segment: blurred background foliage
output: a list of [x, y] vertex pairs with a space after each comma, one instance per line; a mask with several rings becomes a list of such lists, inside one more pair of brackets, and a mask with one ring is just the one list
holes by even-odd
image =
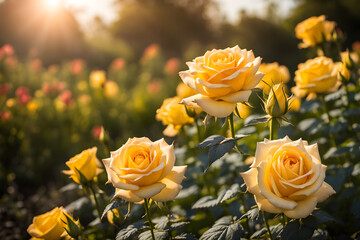
[[[338, 23], [338, 28], [344, 32], [344, 50], [360, 39], [360, 5], [358, 0], [298, 0], [295, 8], [286, 16], [279, 14], [278, 6], [283, 1], [269, 1], [264, 15], [250, 14], [244, 11], [239, 12], [239, 20], [230, 24], [221, 13], [217, 2], [210, 0], [146, 0], [119, 0], [113, 5], [118, 17], [110, 24], [105, 24], [101, 18], [95, 17], [86, 33], [79, 25], [72, 10], [65, 8], [50, 11], [41, 7], [45, 0], [5, 0], [0, 3], [0, 46], [10, 44], [15, 49], [15, 55], [2, 58], [0, 65], [0, 85], [9, 84], [9, 90], [1, 96], [0, 153], [0, 195], [0, 222], [6, 222], [3, 234], [10, 231], [15, 239], [27, 238], [23, 231], [34, 216], [66, 201], [64, 196], [56, 190], [69, 180], [59, 172], [65, 168], [64, 162], [87, 147], [98, 146], [98, 159], [105, 157], [97, 137], [99, 126], [103, 126], [110, 136], [111, 150], [116, 149], [130, 137], [147, 136], [153, 140], [161, 138], [163, 127], [155, 118], [156, 109], [160, 107], [164, 98], [174, 96], [179, 79], [177, 72], [186, 68], [185, 62], [203, 54], [207, 49], [231, 47], [237, 45], [243, 48], [251, 49], [266, 62], [277, 62], [288, 67], [292, 76], [298, 63], [316, 55], [308, 50], [299, 50], [297, 46], [299, 42], [294, 35], [295, 25], [306, 18], [323, 14], [327, 15], [327, 19]], [[107, 92], [105, 85], [100, 88], [94, 88], [88, 83], [91, 70], [106, 69], [106, 82], [113, 81], [118, 88], [115, 97]], [[25, 85], [34, 104], [19, 104], [9, 107], [7, 100], [21, 101], [16, 90]], [[46, 85], [64, 85], [57, 90], [46, 92]], [[75, 72], [76, 61], [82, 61], [81, 71]], [[11, 110], [12, 115], [7, 119], [5, 113]], [[68, 89], [72, 95], [63, 94]]]

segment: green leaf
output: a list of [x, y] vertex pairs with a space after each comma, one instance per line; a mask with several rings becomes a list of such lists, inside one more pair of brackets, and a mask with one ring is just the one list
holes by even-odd
[[356, 199], [353, 203], [351, 207], [351, 213], [358, 219], [360, 219], [360, 198]]
[[120, 230], [116, 236], [116, 240], [125, 240], [129, 239], [139, 232], [141, 230], [145, 228], [143, 219], [140, 221], [136, 222], [127, 226], [127, 227]]
[[156, 219], [153, 219], [153, 222], [156, 223], [155, 228], [160, 230], [164, 230], [166, 229], [169, 222], [169, 221], [168, 217], [164, 216], [160, 217]]
[[[154, 232], [155, 238], [157, 240], [162, 240], [167, 239], [168, 235], [168, 233], [163, 231], [156, 231]], [[152, 238], [151, 231], [149, 230], [144, 232], [143, 232], [140, 234], [138, 239], [141, 240], [152, 240]]]
[[178, 228], [180, 228], [190, 223], [191, 222], [179, 222], [171, 224], [170, 229], [170, 230], [174, 230]]
[[343, 225], [343, 222], [340, 220], [336, 218], [335, 218], [326, 212], [322, 210], [314, 210], [312, 214], [316, 219], [318, 224], [328, 223], [329, 222], [334, 222]]
[[250, 238], [252, 239], [253, 238], [257, 239], [262, 238], [260, 237], [267, 233], [267, 228], [265, 227], [253, 233]]
[[315, 217], [310, 215], [306, 218], [302, 220], [302, 225], [298, 219], [290, 222], [285, 226], [282, 233], [281, 234], [281, 239], [284, 240], [306, 240], [310, 238], [313, 234], [315, 230], [316, 228], [317, 230], [317, 225]]
[[211, 147], [216, 145], [225, 139], [223, 136], [219, 135], [212, 135], [207, 138], [202, 142], [193, 148], [204, 148]]
[[252, 119], [249, 121], [244, 124], [246, 125], [252, 125], [265, 123], [269, 120], [269, 116], [265, 115], [267, 116], [263, 116], [258, 118]]
[[191, 234], [187, 233], [181, 233], [183, 234], [174, 237], [173, 239], [184, 240], [196, 240], [195, 236]]
[[243, 236], [245, 232], [240, 223], [238, 222], [232, 223], [231, 218], [230, 216], [225, 216], [216, 221], [217, 222], [200, 237], [200, 240], [224, 240], [239, 239]]
[[232, 198], [239, 192], [240, 188], [239, 184], [235, 183], [230, 188], [226, 189], [224, 189], [219, 193], [217, 198], [215, 198], [211, 196], [206, 196], [199, 199], [192, 207], [192, 209], [205, 208], [212, 207], [217, 205], [227, 200]]
[[249, 210], [244, 214], [242, 215], [240, 219], [242, 219], [246, 218], [253, 221], [254, 220], [257, 218], [258, 218], [259, 214], [259, 208], [255, 207], [257, 208], [253, 208]]
[[114, 201], [107, 205], [104, 210], [102, 214], [101, 219], [103, 219], [103, 218], [107, 213], [107, 212], [111, 210], [119, 207], [125, 204], [126, 202], [126, 201], [122, 199], [118, 201]]
[[341, 122], [336, 122], [330, 129], [330, 133], [333, 134], [346, 131], [347, 130], [349, 125], [348, 122], [344, 122], [345, 121]]
[[206, 170], [204, 171], [206, 172], [213, 162], [214, 162], [222, 157], [232, 149], [235, 145], [236, 140], [234, 139], [225, 139], [225, 140], [221, 142], [221, 143], [210, 148], [208, 154], [208, 166]]
[[309, 112], [317, 109], [321, 107], [322, 105], [319, 101], [311, 100], [307, 101], [306, 101], [301, 104], [301, 107], [300, 112]]

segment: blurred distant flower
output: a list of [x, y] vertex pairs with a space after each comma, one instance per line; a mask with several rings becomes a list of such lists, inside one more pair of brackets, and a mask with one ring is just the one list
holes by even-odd
[[82, 80], [78, 82], [77, 85], [77, 89], [80, 91], [85, 91], [87, 89], [88, 83], [84, 80]]
[[106, 80], [106, 75], [105, 71], [99, 70], [95, 70], [97, 71], [92, 71], [90, 75], [90, 85], [94, 88], [99, 88], [103, 87]]
[[299, 111], [301, 106], [301, 98], [294, 96], [292, 96], [289, 102], [289, 111]]
[[2, 121], [6, 121], [10, 119], [11, 115], [11, 112], [9, 111], [3, 111], [5, 112], [0, 112], [0, 118]]
[[338, 77], [341, 81], [345, 81], [348, 82], [350, 80], [351, 76], [349, 69], [348, 69], [344, 63], [338, 63], [337, 65], [338, 67], [339, 72], [338, 70], [339, 77], [338, 75]]
[[325, 21], [325, 14], [318, 17], [314, 16], [307, 19], [299, 23], [295, 28], [295, 33], [297, 38], [302, 40], [303, 42], [299, 44], [299, 48], [305, 48], [316, 45], [325, 41], [331, 41], [332, 37], [332, 32], [334, 32], [335, 22], [331, 21]]
[[180, 62], [178, 58], [171, 58], [166, 62], [164, 70], [166, 74], [172, 75], [176, 74], [179, 70], [179, 66]]
[[59, 97], [61, 101], [65, 104], [66, 107], [69, 107], [73, 101], [72, 94], [73, 93], [69, 90], [65, 90], [65, 91], [61, 93]]
[[78, 97], [78, 102], [81, 104], [86, 105], [91, 101], [91, 97], [87, 94], [83, 94]]
[[259, 71], [265, 74], [265, 75], [262, 80], [257, 86], [259, 88], [263, 89], [264, 93], [269, 94], [270, 90], [270, 86], [283, 82], [284, 83], [288, 82], [290, 78], [290, 74], [288, 69], [287, 67], [283, 65], [279, 65], [276, 61], [272, 63], [262, 63], [259, 68]]
[[186, 62], [190, 70], [179, 72], [180, 76], [186, 85], [198, 92], [198, 94], [181, 100], [183, 104], [194, 107], [200, 107], [211, 116], [220, 117], [226, 117], [232, 113], [239, 102], [246, 102], [251, 95], [251, 91], [263, 78], [264, 74], [258, 71], [261, 61], [260, 57], [255, 58], [253, 52], [245, 49], [240, 49], [237, 45], [236, 47], [217, 50], [207, 51], [204, 56], [198, 57], [191, 62]]
[[[66, 162], [66, 165], [71, 169], [69, 170], [63, 170], [63, 173], [70, 176], [73, 180], [74, 182], [83, 184], [87, 183], [82, 181], [91, 181], [95, 178], [94, 177], [101, 173], [103, 171], [100, 167], [102, 166], [101, 162], [97, 159], [96, 155], [97, 149], [96, 147], [92, 147], [94, 148], [87, 149], [78, 154], [70, 159], [70, 160]], [[85, 179], [82, 179], [81, 176], [85, 177]]]
[[73, 75], [77, 75], [82, 72], [84, 65], [84, 61], [81, 59], [75, 59], [71, 61], [71, 72]]
[[303, 97], [309, 94], [308, 99], [316, 97], [316, 94], [319, 93], [331, 92], [336, 91], [340, 84], [338, 81], [338, 69], [335, 65], [332, 59], [323, 56], [308, 60], [304, 63], [300, 63], [295, 73], [295, 78], [296, 86], [290, 90], [296, 95], [294, 96]]
[[64, 214], [67, 211], [62, 207], [57, 207], [52, 210], [43, 214], [34, 217], [32, 224], [28, 227], [27, 231], [34, 239], [53, 240], [57, 240], [61, 239], [67, 235], [65, 228], [67, 224], [67, 220]]
[[27, 109], [31, 112], [36, 112], [39, 107], [38, 103], [34, 100], [32, 100], [28, 102], [27, 105]]
[[19, 100], [21, 105], [25, 105], [31, 100], [31, 96], [29, 94], [29, 89], [26, 87], [23, 86], [19, 87], [16, 91], [16, 96], [17, 96]]
[[13, 47], [9, 44], [7, 44], [3, 45], [0, 49], [0, 59], [5, 56], [8, 57], [12, 56], [14, 55], [14, 51]]
[[30, 62], [30, 66], [33, 71], [40, 71], [42, 67], [42, 61], [39, 59], [35, 59]]
[[157, 55], [159, 51], [159, 47], [160, 48], [158, 44], [153, 44], [149, 45], [144, 51], [143, 56], [144, 59], [150, 59]]
[[340, 53], [340, 54], [342, 62], [348, 69], [354, 69], [355, 67], [355, 65], [357, 65], [359, 61], [359, 56], [357, 52], [353, 52], [345, 51], [343, 52]]
[[151, 198], [155, 201], [163, 202], [173, 200], [178, 194], [182, 188], [181, 183], [183, 180], [187, 166], [174, 166], [175, 160], [174, 146], [166, 143], [164, 139], [153, 142], [145, 137], [140, 138], [130, 138], [122, 147], [115, 151], [111, 152], [111, 157], [103, 160], [109, 180], [116, 189], [115, 196], [130, 202], [140, 202], [145, 198]]
[[4, 83], [6, 84], [1, 84], [0, 87], [0, 95], [6, 95], [8, 91], [10, 88], [10, 84]]
[[158, 121], [162, 121], [163, 125], [167, 125], [167, 128], [162, 132], [166, 136], [173, 137], [178, 134], [179, 131], [184, 124], [190, 123], [194, 122], [194, 119], [189, 117], [187, 113], [184, 105], [180, 104], [181, 99], [180, 98], [176, 96], [177, 97], [169, 98], [165, 99], [162, 105], [156, 112], [156, 118]]
[[55, 64], [51, 65], [48, 67], [48, 72], [53, 75], [54, 74], [56, 74], [59, 70], [59, 66]]
[[92, 135], [93, 135], [95, 139], [99, 139], [100, 137], [101, 132], [103, 127], [100, 125], [96, 125], [98, 126], [94, 126], [92, 129]]
[[14, 98], [10, 98], [6, 100], [6, 106], [9, 108], [11, 108], [15, 106], [16, 104], [16, 100]]
[[115, 98], [117, 95], [119, 91], [119, 88], [116, 82], [112, 81], [106, 81], [104, 86], [104, 90], [105, 94], [108, 98]]
[[17, 59], [16, 58], [11, 56], [12, 57], [7, 57], [5, 60], [5, 64], [10, 67], [14, 67], [17, 63]]
[[38, 50], [36, 48], [32, 47], [32, 49], [31, 47], [28, 53], [28, 57], [30, 58], [34, 58], [38, 56]]
[[117, 59], [113, 60], [110, 66], [112, 69], [117, 70], [121, 70], [125, 65], [125, 60], [122, 58], [115, 58]]
[[359, 51], [360, 49], [360, 41], [355, 41], [352, 45], [352, 49], [355, 51]]
[[151, 81], [147, 86], [147, 89], [149, 93], [157, 93], [161, 88], [161, 82], [157, 80], [155, 80]]
[[61, 82], [46, 83], [48, 82], [43, 83], [42, 88], [43, 92], [46, 94], [48, 94], [60, 92], [65, 89], [66, 85], [66, 82], [60, 81]]

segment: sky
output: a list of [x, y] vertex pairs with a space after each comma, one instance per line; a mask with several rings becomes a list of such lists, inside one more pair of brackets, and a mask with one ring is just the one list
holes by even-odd
[[[66, 6], [75, 10], [76, 15], [75, 16], [85, 31], [88, 28], [89, 24], [96, 15], [102, 18], [105, 24], [111, 23], [116, 17], [116, 8], [114, 5], [114, 0], [43, 0], [48, 3], [49, 7], [54, 7], [61, 2]], [[228, 21], [233, 22], [237, 21], [238, 14], [240, 10], [245, 10], [249, 13], [254, 13], [259, 15], [264, 14], [267, 5], [270, 1], [279, 3], [279, 12], [284, 15], [288, 14], [291, 9], [296, 6], [296, 0], [215, 0], [219, 5], [221, 11]], [[1, 3], [4, 0], [0, 0]]]

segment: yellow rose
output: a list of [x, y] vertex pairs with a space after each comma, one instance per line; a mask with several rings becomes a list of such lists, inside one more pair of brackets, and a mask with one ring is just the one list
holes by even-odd
[[33, 238], [37, 238], [47, 240], [57, 240], [63, 237], [67, 236], [67, 232], [64, 230], [67, 225], [67, 221], [65, 216], [66, 212], [63, 207], [57, 207], [52, 210], [41, 215], [35, 216], [33, 219], [33, 223], [28, 227], [27, 231]]
[[357, 64], [359, 60], [359, 56], [357, 52], [353, 52], [345, 51], [340, 53], [341, 59], [342, 61], [345, 65], [347, 67], [350, 69], [354, 67], [354, 63], [355, 65]]
[[105, 94], [108, 98], [115, 98], [117, 96], [119, 89], [119, 88], [116, 82], [112, 81], [106, 81], [104, 86], [104, 90]]
[[30, 100], [27, 104], [27, 109], [31, 112], [36, 112], [39, 107], [38, 103], [36, 103], [38, 102], [34, 100]]
[[338, 77], [338, 69], [332, 60], [332, 59], [323, 56], [312, 59], [310, 59], [305, 62], [298, 65], [298, 69], [295, 73], [295, 78], [296, 86], [292, 88], [292, 92], [299, 97], [303, 97], [309, 93], [313, 95], [317, 93], [321, 93], [330, 92], [336, 91], [339, 86]]
[[168, 125], [166, 129], [162, 132], [166, 136], [172, 137], [176, 135], [184, 124], [191, 123], [195, 120], [187, 115], [185, 107], [183, 105], [179, 104], [181, 100], [178, 96], [172, 98], [168, 98], [164, 100], [162, 105], [156, 112], [156, 118], [158, 121], [162, 121], [163, 125]]
[[115, 224], [120, 224], [120, 223], [122, 219], [121, 219], [119, 211], [115, 208], [116, 209], [113, 209], [107, 212], [107, 219], [109, 223], [113, 224], [117, 225]]
[[289, 111], [299, 111], [301, 107], [301, 98], [294, 96], [293, 95], [289, 101]]
[[341, 81], [342, 77], [347, 81], [351, 80], [350, 79], [350, 72], [349, 70], [344, 63], [338, 63], [338, 75], [339, 73], [338, 77]]
[[266, 139], [262, 142], [258, 142], [254, 160], [248, 171], [241, 174], [247, 186], [248, 191], [255, 195], [255, 200], [260, 210], [272, 213], [282, 213], [291, 218], [304, 218], [311, 214], [318, 202], [322, 202], [335, 192], [331, 186], [324, 181], [325, 178], [326, 166], [322, 165], [317, 144], [309, 146], [307, 142], [300, 139], [296, 141], [291, 141], [287, 136], [286, 138], [270, 141]]
[[181, 184], [187, 166], [174, 166], [175, 160], [174, 145], [168, 145], [163, 139], [153, 142], [145, 137], [140, 138], [131, 138], [119, 149], [111, 153], [111, 157], [103, 160], [108, 176], [108, 180], [116, 189], [115, 196], [119, 197], [130, 202], [140, 202], [145, 198], [152, 198], [153, 200], [162, 202], [172, 200], [176, 197], [182, 188]]
[[314, 16], [307, 19], [299, 23], [295, 28], [295, 33], [297, 38], [302, 40], [303, 42], [299, 44], [300, 49], [301, 48], [306, 48], [310, 46], [314, 46], [324, 41], [330, 41], [332, 37], [332, 32], [334, 31], [335, 23], [336, 22], [330, 21], [326, 21], [324, 15], [322, 15], [318, 17]]
[[106, 75], [105, 71], [99, 70], [95, 70], [97, 71], [92, 71], [90, 75], [90, 85], [95, 88], [98, 88], [103, 87], [104, 84], [106, 80]]
[[81, 183], [80, 180], [81, 177], [79, 171], [85, 177], [87, 181], [89, 181], [93, 180], [95, 176], [102, 172], [101, 166], [101, 162], [97, 159], [96, 155], [97, 149], [98, 148], [94, 147], [93, 148], [85, 150], [73, 157], [68, 161], [67, 160], [66, 165], [71, 169], [69, 170], [64, 170], [63, 173], [70, 176], [73, 180], [73, 181], [77, 183]]
[[265, 110], [267, 114], [273, 117], [280, 117], [285, 114], [288, 110], [288, 101], [286, 93], [286, 87], [283, 83], [279, 83], [279, 84], [274, 85], [270, 91], [268, 98], [265, 104]]
[[192, 96], [196, 94], [197, 94], [197, 92], [191, 88], [190, 88], [182, 82], [180, 83], [179, 83], [176, 89], [177, 96], [182, 99], [185, 98]]
[[276, 61], [272, 63], [262, 63], [259, 68], [259, 71], [265, 74], [265, 75], [262, 80], [257, 86], [259, 88], [263, 89], [263, 91], [267, 94], [269, 94], [270, 90], [270, 86], [283, 82], [284, 83], [288, 82], [290, 78], [290, 74], [288, 69], [287, 67], [283, 65], [279, 65]]
[[260, 57], [255, 58], [253, 52], [245, 49], [241, 50], [237, 45], [236, 47], [217, 50], [207, 51], [204, 56], [198, 57], [191, 62], [186, 62], [190, 70], [179, 72], [180, 76], [185, 84], [196, 91], [196, 95], [183, 99], [181, 103], [189, 106], [201, 108], [210, 115], [217, 117], [226, 117], [233, 112], [238, 102], [244, 102], [248, 100], [252, 90], [261, 80], [264, 74], [258, 71], [261, 61]]
[[235, 111], [236, 116], [238, 112], [241, 115], [237, 117], [244, 119], [251, 115], [251, 108], [248, 106], [242, 103], [237, 103], [237, 111]]

